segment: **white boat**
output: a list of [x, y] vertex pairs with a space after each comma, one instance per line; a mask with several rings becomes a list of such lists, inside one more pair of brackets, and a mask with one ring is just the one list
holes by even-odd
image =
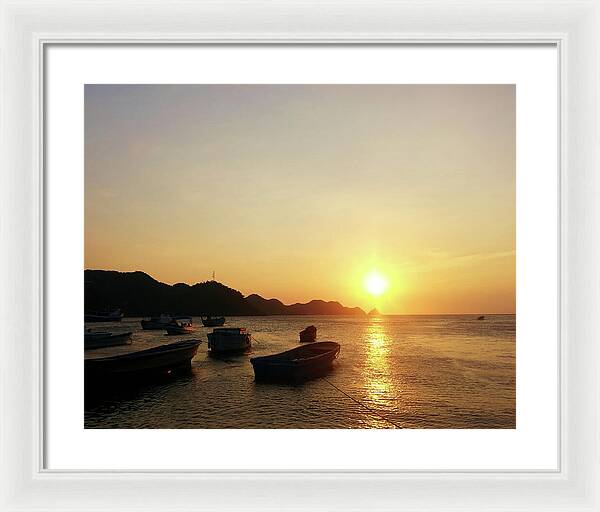
[[132, 332], [120, 333], [113, 333], [105, 331], [92, 331], [88, 328], [84, 334], [84, 349], [86, 350], [123, 345], [131, 343]]
[[242, 352], [250, 348], [251, 344], [251, 335], [247, 332], [245, 328], [215, 328], [212, 333], [207, 333], [208, 341], [208, 350], [212, 353]]

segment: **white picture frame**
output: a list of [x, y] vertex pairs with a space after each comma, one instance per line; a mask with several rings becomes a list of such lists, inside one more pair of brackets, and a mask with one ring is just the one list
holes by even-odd
[[[126, 0], [112, 3], [53, 1], [41, 3], [0, 0], [1, 71], [0, 272], [0, 510], [131, 510], [136, 508], [175, 510], [466, 510], [600, 510], [600, 362], [598, 342], [600, 316], [598, 211], [600, 138], [600, 4], [597, 0], [494, 2], [472, 0], [390, 3], [382, 0], [350, 2], [260, 2], [162, 2]], [[127, 44], [257, 44], [375, 44], [555, 44], [559, 51], [559, 75], [560, 259], [560, 467], [558, 471], [484, 472], [268, 472], [118, 471], [50, 471], [43, 468], [44, 268], [44, 49], [51, 44], [116, 44]]]

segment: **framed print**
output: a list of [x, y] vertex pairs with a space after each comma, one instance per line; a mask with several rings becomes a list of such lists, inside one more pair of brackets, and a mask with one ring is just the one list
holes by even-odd
[[[45, 463], [52, 469], [148, 468], [137, 466], [146, 442], [136, 441], [130, 430], [148, 429], [169, 450], [157, 456], [152, 468], [283, 470], [536, 469], [553, 470], [558, 466], [557, 402], [539, 402], [540, 389], [557, 388], [557, 286], [547, 275], [557, 275], [556, 230], [538, 230], [556, 217], [557, 172], [556, 145], [556, 47], [323, 47], [281, 47], [48, 48], [46, 56], [48, 140], [48, 213], [70, 238], [47, 244], [49, 317], [60, 316], [52, 304], [74, 311], [82, 308], [89, 348], [82, 351], [74, 322], [71, 346], [63, 341], [68, 325], [49, 322], [46, 347], [47, 410]], [[294, 367], [283, 364], [281, 358], [313, 349], [298, 334], [307, 328], [335, 360], [325, 368]], [[69, 127], [84, 119], [84, 173], [67, 170], [61, 148], [74, 155]], [[180, 348], [192, 370], [179, 378], [179, 361], [162, 367], [162, 351]], [[543, 326], [526, 320], [547, 317], [545, 336], [517, 345], [516, 337]], [[142, 372], [130, 359], [150, 356], [158, 349], [156, 369]], [[538, 226], [534, 244], [516, 237], [516, 225]], [[210, 435], [218, 449], [191, 445], [198, 430]], [[263, 450], [267, 438], [289, 447], [285, 454]], [[84, 187], [84, 195], [70, 193], [71, 203], [54, 195], [55, 191]], [[518, 374], [535, 359], [536, 380]], [[194, 68], [171, 64], [178, 58], [205, 64]], [[323, 459], [309, 448], [332, 443]], [[352, 452], [329, 440], [333, 436], [356, 446]], [[170, 65], [171, 84], [160, 84], [160, 74]], [[218, 213], [227, 195], [239, 202]], [[532, 171], [515, 173], [527, 161], [537, 162]], [[390, 447], [390, 429], [405, 429]], [[425, 462], [422, 453], [435, 442], [434, 455]], [[516, 89], [529, 110], [517, 110]], [[304, 255], [297, 244], [300, 238], [310, 241]], [[175, 282], [155, 272], [176, 271]], [[133, 60], [139, 64], [127, 77], [123, 72]], [[249, 428], [256, 442], [243, 442]], [[451, 63], [451, 78], [439, 62]], [[204, 326], [212, 318], [226, 326]], [[188, 264], [191, 282], [182, 283]], [[525, 208], [535, 198], [536, 211]], [[347, 119], [356, 119], [340, 134]], [[260, 309], [275, 304], [281, 311]]]
[[2, 510], [133, 509], [146, 499], [157, 509], [257, 510], [472, 509], [599, 510], [598, 489], [598, 215], [598, 3], [590, 2], [462, 3], [460, 16], [452, 1], [415, 6], [406, 3], [246, 4], [65, 3], [57, 0], [40, 6], [21, 2], [2, 2], [2, 246], [2, 323]]

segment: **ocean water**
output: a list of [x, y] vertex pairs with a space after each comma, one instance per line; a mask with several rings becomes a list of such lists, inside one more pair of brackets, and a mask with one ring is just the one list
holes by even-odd
[[[386, 316], [378, 318], [356, 318], [331, 316], [229, 317], [225, 326], [246, 327], [253, 335], [253, 348], [250, 354], [215, 359], [207, 356], [206, 333], [212, 330], [201, 326], [200, 318], [195, 318], [196, 333], [186, 336], [167, 336], [161, 331], [141, 331], [140, 319], [126, 318], [120, 323], [87, 325], [95, 329], [117, 332], [134, 331], [132, 345], [119, 350], [141, 349], [185, 338], [196, 338], [204, 340], [193, 360], [191, 373], [166, 382], [130, 385], [114, 393], [85, 402], [85, 428], [329, 428], [515, 428], [515, 315], [492, 315], [479, 322], [474, 315], [447, 316]], [[318, 328], [318, 341], [332, 340], [341, 344], [341, 352], [328, 376], [299, 385], [255, 383], [249, 357], [275, 353], [298, 346], [298, 332], [311, 323]]]

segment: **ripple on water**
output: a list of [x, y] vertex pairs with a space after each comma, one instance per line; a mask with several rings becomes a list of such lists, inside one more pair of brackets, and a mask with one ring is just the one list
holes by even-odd
[[[477, 321], [471, 316], [382, 317], [378, 319], [333, 317], [250, 317], [228, 318], [228, 326], [246, 326], [254, 334], [252, 354], [222, 359], [208, 358], [204, 342], [192, 363], [192, 373], [166, 383], [146, 384], [120, 390], [118, 394], [86, 403], [85, 428], [394, 428], [398, 425], [407, 428], [515, 428], [515, 315], [486, 316], [486, 322]], [[255, 383], [249, 356], [279, 352], [298, 345], [298, 331], [310, 324], [317, 326], [319, 339], [338, 341], [342, 346], [340, 357], [326, 380], [320, 379], [296, 386]], [[132, 348], [144, 348], [172, 341], [160, 332], [139, 330], [139, 319], [124, 319], [122, 323], [110, 327], [117, 331], [134, 331]], [[205, 339], [210, 329], [199, 327], [194, 337]]]

